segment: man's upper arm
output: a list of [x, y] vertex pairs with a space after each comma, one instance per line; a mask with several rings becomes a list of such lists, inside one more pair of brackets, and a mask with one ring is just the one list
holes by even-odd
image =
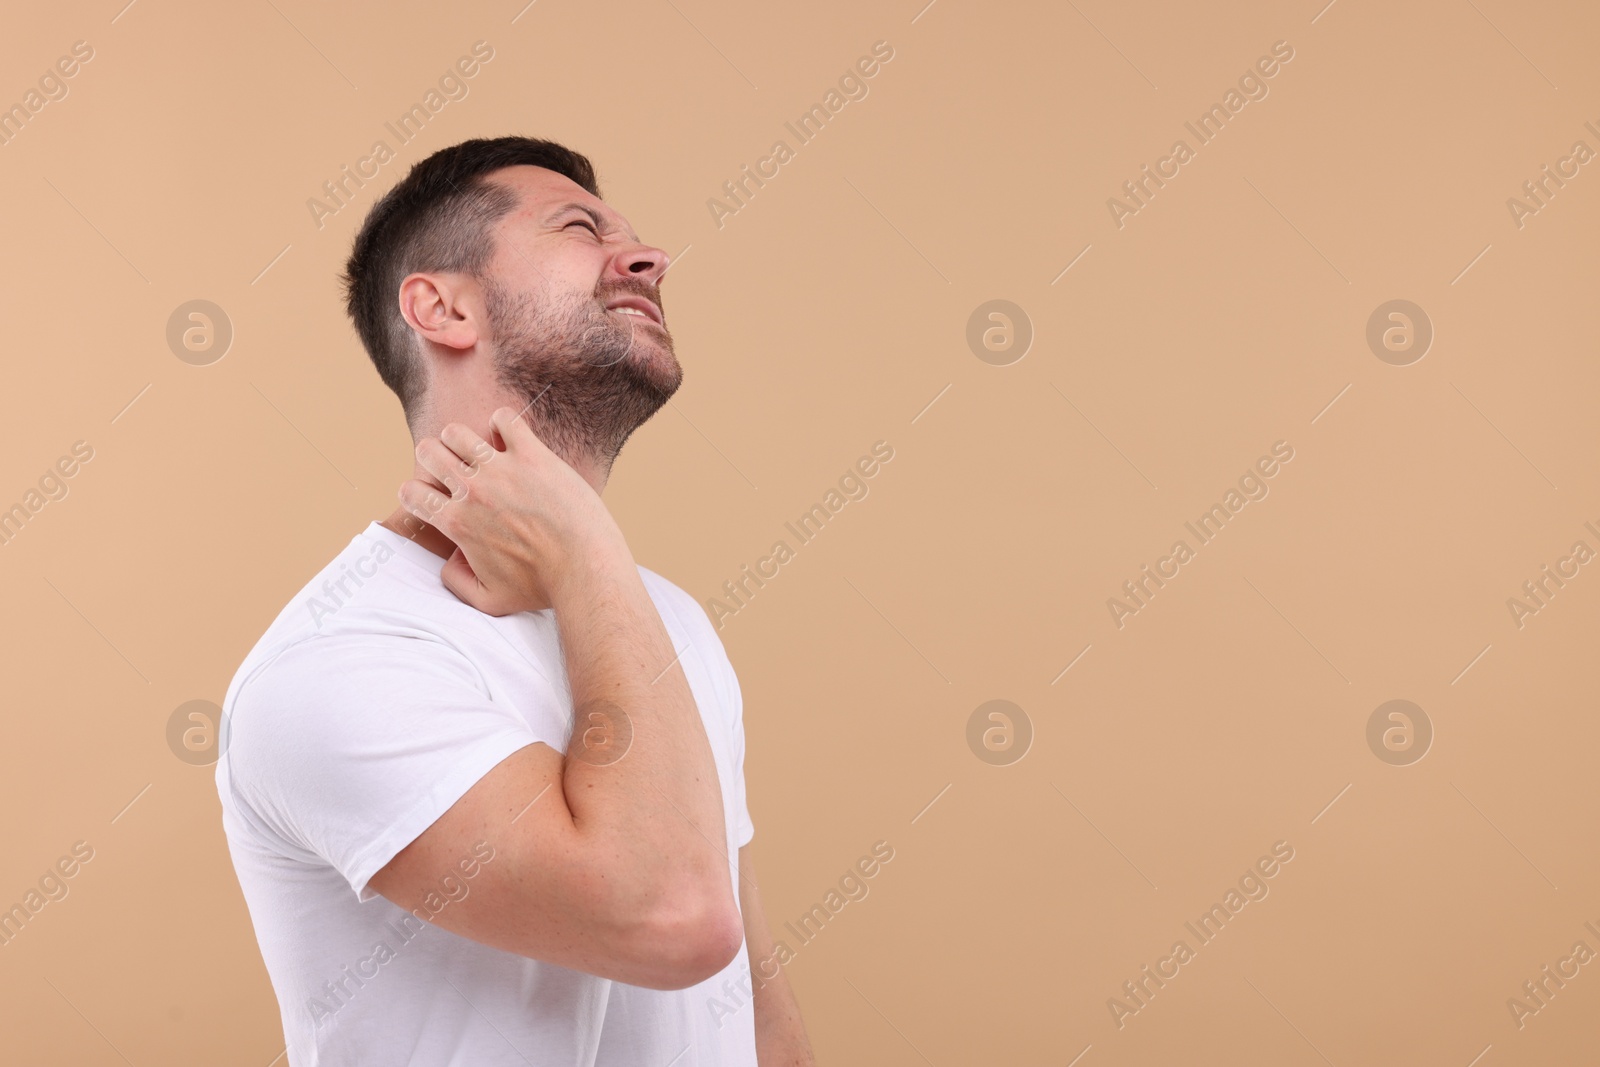
[[[682, 902], [655, 897], [655, 909], [640, 910], [639, 866], [610, 841], [597, 842], [579, 832], [564, 795], [564, 756], [546, 744], [532, 744], [510, 755], [468, 790], [458, 801], [372, 878], [371, 886], [388, 899], [450, 932], [504, 951], [647, 988], [681, 989], [703, 980], [703, 950], [696, 935], [681, 923]], [[452, 877], [465, 857], [476, 854], [490, 857], [476, 866], [470, 882]]]
[[575, 826], [563, 790], [564, 749], [570, 724], [563, 696], [531, 676], [522, 709], [491, 698], [474, 663], [444, 641], [366, 634], [315, 638], [287, 651], [247, 684], [236, 699], [228, 754], [235, 788], [289, 840], [313, 852], [339, 871], [363, 902], [379, 895], [444, 929], [498, 949], [641, 985], [669, 989], [688, 985], [692, 941], [664, 928], [671, 901], [651, 916], [613, 904], [631, 893], [625, 859], [581, 836]]
[[[630, 970], [624, 949], [637, 927], [611, 918], [618, 913], [605, 905], [615, 880], [582, 844], [563, 793], [564, 756], [547, 744], [533, 744], [515, 752], [488, 772], [437, 820], [372, 877], [371, 886], [386, 899], [451, 932], [492, 947], [589, 973], [631, 982], [651, 976]], [[470, 880], [456, 879], [452, 897], [444, 884], [475, 851], [487, 856]]]
[[334, 866], [363, 902], [379, 895], [447, 930], [498, 949], [654, 989], [679, 989], [700, 980], [701, 940], [687, 928], [684, 902], [664, 898], [654, 910], [638, 908], [637, 862], [606, 842], [579, 834], [562, 788], [566, 737], [571, 725], [565, 699], [544, 678], [528, 677], [521, 708], [493, 699], [473, 661], [444, 640], [362, 633], [313, 638], [286, 651], [239, 690], [230, 714], [229, 777], [239, 795], [283, 837]]

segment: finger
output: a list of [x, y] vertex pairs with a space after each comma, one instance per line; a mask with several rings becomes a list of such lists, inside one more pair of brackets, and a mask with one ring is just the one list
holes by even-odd
[[401, 518], [398, 524], [401, 528], [400, 532], [409, 540], [414, 541], [429, 529], [429, 524], [409, 512]]
[[544, 448], [543, 444], [520, 413], [509, 407], [500, 407], [491, 416], [492, 423], [506, 443], [508, 452]]
[[440, 574], [442, 584], [460, 599], [474, 607], [478, 607], [478, 592], [482, 587], [458, 546], [443, 565]]
[[489, 615], [502, 616], [510, 613], [500, 602], [500, 598], [496, 597], [477, 577], [462, 551], [458, 546], [443, 566], [440, 575], [442, 584], [465, 603]]
[[435, 437], [427, 437], [417, 445], [416, 454], [419, 463], [447, 489], [452, 497], [459, 497], [466, 492], [465, 479], [473, 473], [457, 454]]
[[449, 536], [444, 524], [450, 519], [445, 509], [454, 499], [435, 486], [419, 479], [411, 479], [402, 484], [398, 494], [402, 506], [419, 519], [440, 529]]
[[472, 429], [460, 423], [449, 423], [440, 432], [439, 438], [466, 466], [466, 476], [470, 477], [478, 472], [482, 465], [492, 459], [496, 450]]

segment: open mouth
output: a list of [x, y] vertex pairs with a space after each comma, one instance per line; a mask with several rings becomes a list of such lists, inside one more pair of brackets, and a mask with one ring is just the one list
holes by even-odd
[[647, 298], [635, 294], [614, 298], [612, 303], [607, 306], [607, 310], [621, 315], [642, 318], [659, 326], [664, 326], [664, 319], [658, 304]]
[[649, 315], [643, 311], [629, 306], [619, 306], [609, 309], [612, 312], [629, 316], [639, 318], [653, 325], [662, 325]]

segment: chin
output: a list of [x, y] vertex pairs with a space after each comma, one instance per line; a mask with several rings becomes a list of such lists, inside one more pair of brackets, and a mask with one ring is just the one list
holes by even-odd
[[659, 362], [652, 357], [647, 375], [664, 400], [674, 395], [681, 385], [683, 377], [682, 367], [670, 352], [660, 358]]
[[664, 339], [652, 338], [641, 342], [640, 337], [635, 335], [629, 357], [649, 367], [651, 377], [670, 384], [670, 391], [675, 391], [682, 378], [682, 368], [676, 356], [669, 334]]

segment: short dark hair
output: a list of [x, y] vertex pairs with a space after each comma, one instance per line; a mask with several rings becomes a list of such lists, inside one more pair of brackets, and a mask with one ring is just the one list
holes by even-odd
[[592, 164], [586, 157], [552, 141], [516, 136], [472, 140], [442, 149], [415, 164], [402, 180], [373, 205], [357, 235], [342, 280], [349, 315], [383, 382], [397, 394], [409, 423], [426, 384], [411, 332], [398, 309], [396, 295], [400, 281], [416, 271], [462, 272], [480, 278], [493, 250], [488, 229], [518, 205], [515, 193], [488, 181], [489, 173], [514, 165], [539, 166], [563, 175], [596, 197], [600, 195]]

